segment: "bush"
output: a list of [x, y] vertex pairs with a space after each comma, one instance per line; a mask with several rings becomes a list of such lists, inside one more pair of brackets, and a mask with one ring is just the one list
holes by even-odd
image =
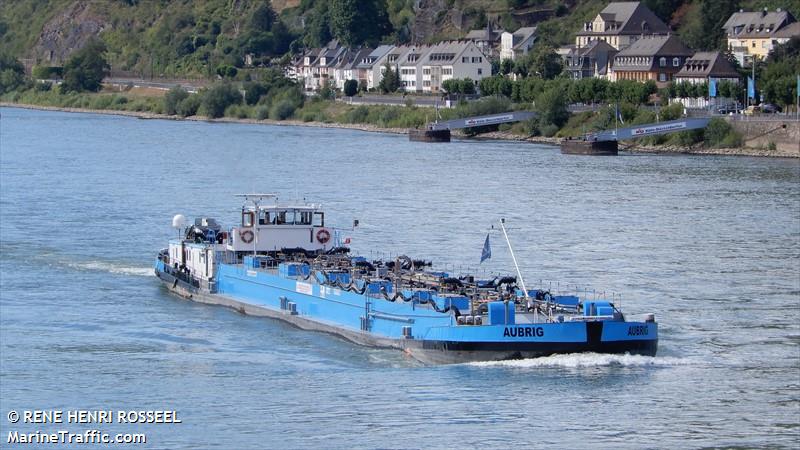
[[164, 97], [163, 103], [165, 113], [169, 115], [173, 115], [177, 114], [177, 108], [179, 103], [189, 96], [188, 92], [180, 86], [175, 86], [168, 91]]
[[61, 78], [63, 75], [63, 67], [49, 66], [37, 66], [32, 67], [32, 77], [36, 79], [50, 79]]
[[295, 110], [294, 104], [288, 99], [284, 99], [276, 102], [270, 109], [269, 117], [274, 120], [284, 120], [292, 116]]
[[566, 123], [570, 116], [566, 106], [566, 101], [564, 92], [555, 88], [552, 88], [542, 93], [537, 99], [536, 109], [539, 114], [539, 119], [541, 124], [551, 124], [559, 128]]
[[358, 81], [351, 79], [350, 80], [346, 80], [343, 87], [344, 95], [350, 97], [355, 96], [358, 91]]
[[713, 118], [703, 132], [704, 146], [712, 148], [725, 148], [740, 147], [742, 144], [742, 137], [740, 133], [736, 132], [730, 124], [726, 120], [719, 118]]
[[546, 124], [542, 126], [541, 127], [539, 131], [540, 131], [541, 135], [547, 137], [554, 137], [559, 130], [559, 127], [553, 124]]
[[49, 82], [36, 82], [34, 85], [34, 90], [38, 92], [46, 92], [51, 90], [52, 88], [52, 82], [47, 81]]
[[197, 94], [193, 94], [182, 100], [177, 106], [176, 109], [177, 114], [183, 117], [193, 116], [197, 114], [197, 112], [202, 103], [201, 95]]
[[234, 104], [227, 107], [224, 113], [224, 117], [231, 117], [239, 119], [244, 119], [249, 117], [249, 112], [248, 108], [242, 105], [238, 104]]
[[202, 105], [209, 118], [217, 118], [223, 116], [226, 108], [231, 105], [241, 103], [242, 99], [241, 95], [237, 89], [232, 85], [228, 83], [214, 85], [203, 94], [203, 98]]
[[227, 78], [233, 78], [237, 75], [238, 71], [235, 66], [223, 64], [217, 67], [216, 72], [220, 77]]
[[0, 51], [0, 94], [1, 94], [15, 90], [24, 83], [24, 66], [15, 58]]
[[461, 103], [455, 109], [455, 117], [467, 117], [491, 114], [510, 111], [512, 109], [510, 99], [503, 97], [486, 97], [476, 101]]
[[74, 53], [66, 63], [64, 67], [64, 80], [60, 88], [62, 92], [98, 91], [100, 89], [102, 80], [106, 75], [109, 67], [104, 56], [106, 48], [102, 41], [94, 39], [86, 44], [83, 48]]
[[264, 105], [263, 105], [257, 107], [256, 112], [256, 116], [257, 120], [264, 120], [268, 118], [269, 118], [269, 107]]
[[347, 112], [344, 117], [345, 122], [350, 123], [368, 123], [368, 118], [370, 110], [367, 106], [361, 105]]
[[244, 99], [247, 105], [254, 105], [258, 103], [262, 96], [268, 92], [267, 87], [260, 83], [254, 82], [249, 82], [244, 85], [245, 94]]

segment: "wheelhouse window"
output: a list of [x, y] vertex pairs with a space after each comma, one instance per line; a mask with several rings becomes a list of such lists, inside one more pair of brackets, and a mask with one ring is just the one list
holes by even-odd
[[324, 213], [322, 212], [314, 212], [313, 225], [313, 226], [317, 226], [321, 227], [324, 226]]
[[267, 225], [271, 224], [274, 219], [274, 213], [271, 214], [269, 211], [265, 210], [261, 210], [259, 213], [259, 225]]
[[312, 212], [310, 211], [302, 211], [298, 213], [299, 217], [299, 224], [304, 225], [311, 225], [312, 223]]
[[255, 213], [252, 211], [243, 211], [242, 216], [242, 227], [251, 227], [254, 225], [255, 219]]

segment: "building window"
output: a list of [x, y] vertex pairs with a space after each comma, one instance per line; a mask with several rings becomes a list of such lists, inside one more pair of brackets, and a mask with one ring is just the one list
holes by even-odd
[[429, 80], [424, 80], [423, 82], [423, 86], [426, 87], [430, 87], [431, 85], [431, 81]]
[[453, 71], [453, 69], [451, 68], [443, 68], [442, 70], [442, 74], [445, 75], [452, 75]]
[[665, 73], [659, 73], [658, 78], [659, 81], [662, 82], [666, 82], [667, 80], [667, 74]]
[[469, 58], [467, 57], [462, 57], [462, 63], [467, 63]]
[[673, 59], [673, 66], [675, 67], [679, 67], [680, 65], [680, 58], [676, 57], [674, 58]]
[[482, 75], [482, 70], [483, 69], [479, 68], [477, 69], [477, 73], [479, 76]]
[[754, 48], [756, 47], [756, 42], [754, 39], [751, 44], [751, 47]]
[[667, 61], [665, 57], [661, 57], [659, 60], [659, 63], [660, 67], [665, 67], [667, 65]]
[[430, 68], [423, 68], [423, 74], [426, 75], [430, 75], [431, 71]]

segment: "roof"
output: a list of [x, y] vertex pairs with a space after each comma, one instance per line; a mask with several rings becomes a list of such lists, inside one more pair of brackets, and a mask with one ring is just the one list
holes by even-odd
[[363, 59], [369, 55], [374, 49], [368, 48], [364, 48], [354, 52], [351, 59], [344, 65], [344, 69], [352, 69], [356, 67], [361, 61]]
[[613, 61], [614, 70], [634, 70], [638, 71], [645, 70], [649, 71], [658, 64], [657, 58], [662, 57], [679, 57], [683, 56], [688, 57], [694, 53], [687, 47], [674, 35], [668, 35], [666, 36], [646, 36], [639, 39], [629, 46], [615, 55]]
[[794, 22], [790, 24], [779, 29], [774, 33], [773, 37], [778, 38], [791, 38], [796, 36], [800, 36], [800, 22]]
[[577, 35], [629, 35], [650, 34], [664, 34], [670, 31], [669, 27], [648, 8], [640, 2], [613, 2], [606, 6], [599, 14], [603, 21], [607, 23], [607, 30], [589, 30], [585, 29], [578, 32]]
[[[364, 69], [371, 69], [376, 62], [392, 50], [395, 47], [391, 45], [380, 45], [364, 57], [360, 59], [356, 67]], [[372, 62], [363, 62], [364, 59], [368, 59]]]
[[739, 78], [739, 74], [731, 63], [718, 51], [716, 52], [697, 52], [690, 58], [686, 60], [680, 71], [675, 74], [675, 77], [690, 78], [706, 78], [710, 77], [717, 78]]
[[526, 41], [532, 36], [536, 33], [537, 27], [522, 27], [514, 32], [512, 37], [513, 43], [514, 48], [516, 48], [522, 44]]
[[590, 56], [594, 57], [600, 54], [606, 54], [610, 52], [617, 53], [618, 51], [617, 49], [609, 44], [605, 41], [601, 40], [593, 40], [585, 47], [576, 49], [576, 52], [581, 56]]
[[499, 40], [501, 35], [505, 31], [501, 29], [497, 30], [493, 29], [491, 22], [488, 22], [486, 27], [482, 29], [478, 29], [472, 30], [468, 32], [464, 39], [474, 41], [483, 41], [494, 42]]
[[[397, 64], [402, 65], [413, 65], [415, 66], [423, 62], [425, 58], [430, 52], [433, 47], [428, 45], [412, 45], [410, 46], [404, 46], [408, 48], [401, 57]], [[413, 55], [417, 55], [417, 59], [412, 61], [408, 59]]]
[[455, 62], [457, 56], [464, 51], [465, 48], [472, 43], [468, 41], [445, 41], [431, 46], [426, 58], [424, 58], [427, 65], [441, 65]]
[[658, 56], [662, 55], [669, 56], [690, 56], [694, 53], [675, 35], [667, 35], [665, 36], [646, 36], [639, 39], [634, 42], [628, 47], [620, 51], [617, 56]]
[[[572, 48], [566, 58], [574, 60], [588, 57], [588, 62], [596, 65], [598, 74], [605, 74], [610, 62], [617, 53], [618, 50], [603, 40], [592, 40], [588, 46], [580, 48]], [[582, 60], [581, 64], [572, 67], [579, 67], [581, 71], [587, 60]]]
[[743, 10], [732, 14], [725, 23], [723, 27], [729, 37], [740, 38], [760, 38], [773, 37], [785, 27], [796, 22], [796, 20], [790, 13], [780, 9], [773, 11], [766, 10], [751, 12], [747, 12]]
[[387, 55], [387, 61], [392, 63], [399, 64], [405, 60], [406, 55], [413, 49], [409, 46], [402, 45], [393, 47], [391, 51]]

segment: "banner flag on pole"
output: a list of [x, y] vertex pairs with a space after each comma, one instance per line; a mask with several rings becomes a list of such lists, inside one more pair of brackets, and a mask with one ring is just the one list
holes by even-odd
[[484, 245], [482, 251], [480, 262], [481, 263], [490, 258], [491, 258], [491, 251], [489, 238], [489, 234], [487, 232], [487, 234]]
[[709, 83], [709, 97], [713, 98], [717, 96], [717, 80], [715, 79], [711, 79]]
[[748, 76], [747, 85], [747, 92], [748, 98], [755, 99], [755, 89], [754, 82], [753, 78], [749, 77]]

